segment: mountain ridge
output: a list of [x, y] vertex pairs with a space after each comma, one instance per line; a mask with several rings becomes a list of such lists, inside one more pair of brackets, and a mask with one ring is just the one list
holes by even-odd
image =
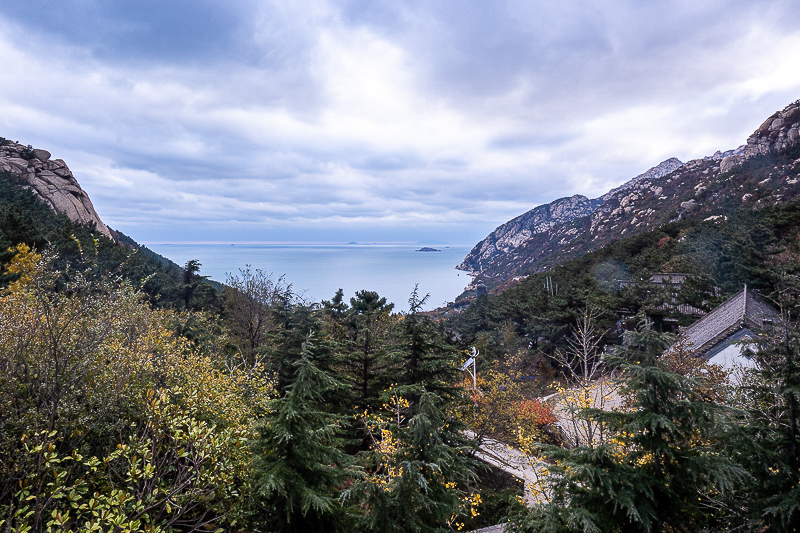
[[604, 203], [616, 194], [630, 189], [643, 180], [652, 179], [668, 174], [684, 164], [678, 159], [673, 157], [666, 160], [599, 197], [591, 200], [585, 196], [576, 194], [570, 197], [564, 197], [536, 207], [504, 224], [500, 225], [488, 236], [477, 244], [456, 268], [463, 271], [474, 272], [483, 270], [484, 266], [491, 266], [497, 257], [512, 252], [538, 234], [545, 233], [554, 227], [591, 214]]
[[[597, 203], [590, 212], [561, 220], [537, 220], [542, 231], [525, 230], [519, 222], [529, 220], [531, 214], [548, 212], [547, 206], [563, 201], [563, 198], [536, 208], [500, 226], [475, 246], [457, 268], [468, 271], [473, 279], [465, 290], [473, 290], [480, 282], [496, 290], [503, 290], [511, 282], [601, 247], [620, 237], [652, 229], [667, 222], [690, 218], [722, 216], [733, 208], [753, 208], [794, 198], [800, 195], [800, 99], [772, 115], [751, 135], [744, 146], [678, 165], [679, 160], [671, 158], [594, 200], [585, 200]], [[761, 180], [753, 181], [748, 174], [737, 170], [759, 157], [776, 158], [771, 172], [765, 170]], [[494, 243], [514, 244], [503, 249]]]

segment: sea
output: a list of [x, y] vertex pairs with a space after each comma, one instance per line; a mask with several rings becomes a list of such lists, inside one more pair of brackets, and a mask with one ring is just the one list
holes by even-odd
[[[374, 291], [395, 305], [395, 311], [408, 311], [408, 301], [416, 285], [420, 298], [428, 294], [424, 309], [434, 309], [454, 300], [471, 280], [467, 273], [454, 269], [471, 249], [471, 245], [374, 244], [276, 243], [265, 244], [235, 243], [144, 243], [148, 248], [180, 265], [192, 259], [201, 262], [200, 274], [224, 283], [231, 274], [236, 275], [247, 265], [271, 274], [275, 280], [282, 276], [297, 294], [310, 301], [330, 300], [339, 288], [343, 289], [346, 302], [359, 290]], [[434, 248], [439, 251], [416, 251], [423, 247]]]

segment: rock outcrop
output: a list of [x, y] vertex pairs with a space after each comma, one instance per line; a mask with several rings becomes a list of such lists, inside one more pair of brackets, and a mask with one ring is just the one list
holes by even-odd
[[616, 195], [633, 188], [639, 183], [643, 181], [659, 178], [673, 172], [684, 164], [678, 159], [673, 157], [662, 162], [658, 165], [637, 176], [620, 186], [612, 190], [600, 197], [600, 205]]
[[598, 206], [597, 200], [590, 200], [584, 196], [576, 195], [570, 197], [560, 198], [548, 204], [539, 206], [498, 227], [488, 236], [474, 247], [457, 269], [471, 271], [480, 271], [492, 264], [493, 260], [499, 256], [510, 253], [530, 239], [534, 235], [546, 232], [555, 226], [589, 214]]
[[63, 214], [75, 222], [95, 224], [97, 232], [111, 239], [113, 238], [109, 230], [97, 214], [87, 194], [81, 188], [64, 161], [60, 159], [50, 160], [51, 154], [45, 150], [28, 147], [7, 140], [0, 143], [0, 171], [6, 171], [16, 175], [20, 185], [31, 190], [46, 204], [55, 211]]
[[750, 136], [740, 152], [723, 158], [720, 164], [720, 172], [727, 172], [740, 165], [752, 157], [782, 151], [797, 144], [800, 140], [800, 99], [781, 111], [777, 112], [770, 117]]
[[[739, 208], [756, 208], [800, 198], [800, 100], [773, 115], [752, 134], [743, 146], [682, 164], [673, 157], [593, 201], [577, 196], [540, 206], [501, 226], [477, 245], [457, 268], [470, 271], [473, 280], [467, 290], [482, 283], [490, 287], [507, 287], [511, 281], [541, 271], [604, 246], [617, 239], [656, 228], [665, 223], [688, 219], [714, 221]], [[551, 217], [551, 208], [556, 205], [564, 205], [561, 218]], [[763, 157], [745, 169], [738, 169], [742, 164], [758, 155]]]

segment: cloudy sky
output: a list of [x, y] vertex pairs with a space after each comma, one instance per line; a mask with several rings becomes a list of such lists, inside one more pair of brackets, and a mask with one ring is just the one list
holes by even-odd
[[142, 241], [435, 241], [474, 244], [501, 223], [543, 202], [578, 193], [594, 197], [674, 155], [684, 161], [738, 146], [771, 114], [800, 97], [800, 4], [795, 0], [654, 1], [292, 0], [3, 0], [0, 4], [0, 136], [45, 149], [67, 162], [106, 223]]

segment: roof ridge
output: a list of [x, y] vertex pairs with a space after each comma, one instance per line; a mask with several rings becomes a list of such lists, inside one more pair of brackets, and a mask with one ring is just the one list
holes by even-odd
[[744, 304], [742, 310], [742, 315], [740, 320], [745, 321], [746, 321], [747, 311], [747, 304], [748, 300], [747, 285], [745, 282], [743, 291], [744, 295]]

